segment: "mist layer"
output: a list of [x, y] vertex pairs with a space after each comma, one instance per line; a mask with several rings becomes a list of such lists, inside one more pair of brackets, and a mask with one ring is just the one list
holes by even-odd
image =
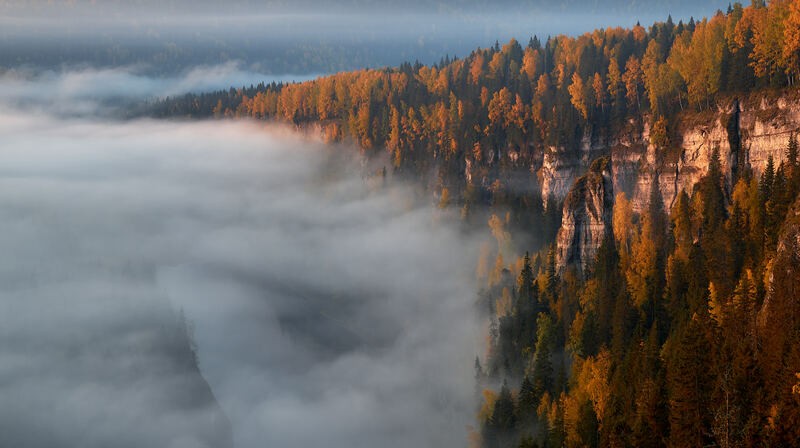
[[344, 148], [329, 148], [309, 138], [254, 123], [69, 120], [42, 113], [0, 110], [0, 279], [3, 285], [0, 295], [0, 439], [17, 446], [224, 446], [227, 418], [237, 446], [332, 447], [464, 446], [474, 409], [471, 370], [477, 331], [471, 310], [474, 294], [470, 277], [475, 244], [452, 229], [446, 214], [434, 214], [427, 204], [418, 204], [407, 187], [386, 185]]

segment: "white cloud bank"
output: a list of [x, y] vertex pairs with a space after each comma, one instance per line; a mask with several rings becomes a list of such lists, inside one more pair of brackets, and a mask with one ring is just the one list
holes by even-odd
[[85, 67], [79, 70], [63, 71], [35, 71], [23, 68], [10, 69], [0, 74], [0, 103], [62, 115], [90, 115], [98, 111], [98, 106], [105, 106], [108, 100], [136, 101], [180, 95], [191, 92], [203, 92], [254, 85], [261, 83], [302, 81], [316, 77], [316, 75], [268, 75], [244, 67], [239, 62], [231, 61], [217, 65], [188, 68], [181, 76], [151, 77], [132, 67], [95, 68]]
[[31, 446], [199, 446], [215, 438], [220, 418], [213, 403], [201, 402], [203, 384], [194, 377], [174, 311], [182, 309], [192, 325], [201, 370], [231, 423], [236, 447], [450, 447], [466, 445], [466, 426], [474, 420], [472, 365], [479, 333], [473, 314], [472, 262], [477, 246], [426, 205], [418, 205], [406, 187], [381, 188], [364, 180], [354, 158], [333, 155], [344, 151], [258, 123], [71, 120], [38, 113], [4, 109], [0, 111], [0, 409], [0, 445]]

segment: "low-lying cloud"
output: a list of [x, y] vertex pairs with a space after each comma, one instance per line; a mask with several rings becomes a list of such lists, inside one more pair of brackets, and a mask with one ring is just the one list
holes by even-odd
[[[472, 263], [476, 245], [450, 225], [448, 217], [415, 200], [412, 190], [365, 177], [366, 170], [347, 148], [332, 148], [282, 129], [251, 122], [106, 122], [95, 119], [72, 120], [38, 112], [2, 109], [0, 117], [0, 361], [0, 446], [224, 446], [226, 415], [237, 447], [464, 447], [474, 410], [471, 366], [479, 336], [473, 313]], [[180, 313], [185, 316], [209, 391], [196, 373]]]
[[255, 85], [260, 83], [305, 81], [316, 75], [269, 75], [244, 67], [238, 61], [230, 61], [222, 64], [188, 68], [179, 76], [153, 77], [144, 73], [144, 67], [121, 67], [101, 68], [85, 67], [79, 70], [63, 71], [44, 71], [21, 68], [11, 69], [0, 74], [0, 104], [4, 104], [68, 116], [97, 114], [99, 108], [104, 112], [113, 111], [116, 106], [157, 98], [180, 95], [190, 92], [201, 92]]

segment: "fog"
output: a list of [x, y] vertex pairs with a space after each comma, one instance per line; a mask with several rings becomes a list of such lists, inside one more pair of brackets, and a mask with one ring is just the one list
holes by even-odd
[[[111, 121], [96, 117], [70, 118], [46, 112], [65, 108], [60, 98], [47, 107], [18, 109], [6, 102], [0, 112], [0, 308], [0, 446], [226, 446], [228, 419], [237, 447], [353, 447], [464, 446], [474, 417], [472, 365], [481, 335], [474, 318], [475, 289], [472, 279], [477, 241], [458, 231], [448, 211], [436, 211], [402, 182], [373, 176], [382, 165], [365, 164], [351, 147], [328, 147], [313, 138], [262, 123], [222, 121], [195, 122]], [[52, 77], [56, 85], [83, 74], [68, 73]], [[13, 90], [3, 78], [0, 93]], [[196, 349], [200, 377], [191, 348]]]
[[63, 71], [57, 70], [35, 70], [28, 67], [12, 68], [0, 74], [0, 103], [9, 106], [64, 116], [96, 116], [101, 113], [125, 115], [126, 107], [142, 106], [143, 101], [195, 92], [211, 91], [274, 82], [297, 82], [312, 79], [315, 75], [267, 75], [243, 68], [239, 62], [230, 61], [221, 64], [188, 68], [178, 75], [154, 78], [137, 66], [102, 68], [85, 67], [78, 70]]

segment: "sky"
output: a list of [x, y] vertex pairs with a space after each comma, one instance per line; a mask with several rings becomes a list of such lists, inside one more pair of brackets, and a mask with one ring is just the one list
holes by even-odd
[[717, 9], [725, 9], [729, 2], [721, 0], [688, 1], [620, 0], [609, 2], [575, 0], [556, 2], [542, 0], [489, 2], [483, 0], [426, 2], [414, 0], [407, 2], [375, 0], [322, 1], [318, 0], [282, 1], [235, 0], [226, 2], [177, 0], [165, 1], [29, 1], [7, 0], [0, 4], [0, 67], [26, 65], [50, 68], [90, 66], [114, 67], [136, 65], [146, 67], [150, 75], [173, 76], [197, 65], [213, 65], [236, 60], [246, 69], [272, 75], [308, 75], [371, 67], [395, 66], [405, 62], [435, 63], [446, 55], [464, 56], [477, 47], [485, 47], [514, 38], [524, 43], [535, 34], [542, 39], [559, 34], [579, 34], [603, 27], [619, 26], [630, 27], [639, 22], [646, 26], [671, 16], [676, 20], [713, 15]]
[[[457, 230], [450, 215], [418, 201], [411, 186], [374, 177], [381, 165], [364, 164], [352, 147], [328, 147], [311, 136], [298, 135], [286, 129], [248, 121], [114, 121], [86, 114], [78, 118], [56, 103], [70, 102], [80, 89], [19, 105], [0, 95], [0, 254], [0, 360], [0, 402], [15, 405], [0, 407], [0, 446], [225, 446], [227, 420], [237, 447], [441, 447], [464, 446], [475, 409], [472, 367], [482, 336], [474, 311], [476, 295], [472, 280], [479, 239]], [[52, 80], [57, 87], [82, 74], [66, 73]], [[2, 77], [0, 92], [13, 90]], [[200, 377], [190, 348], [195, 347]]]

